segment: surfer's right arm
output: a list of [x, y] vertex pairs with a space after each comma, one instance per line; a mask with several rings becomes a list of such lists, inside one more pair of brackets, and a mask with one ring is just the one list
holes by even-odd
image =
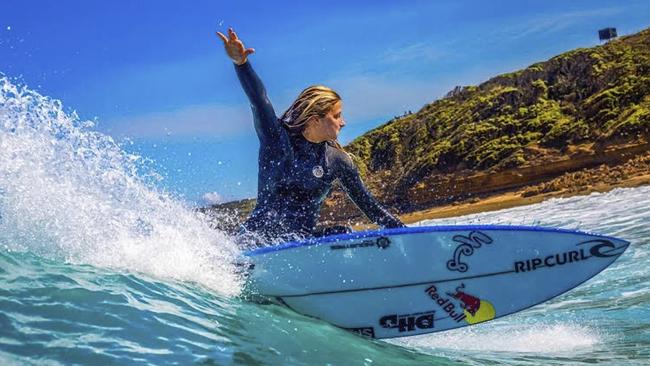
[[243, 44], [231, 27], [228, 31], [228, 37], [218, 31], [217, 34], [224, 43], [224, 47], [228, 55], [234, 63], [236, 72], [242, 86], [250, 102], [254, 117], [255, 127], [258, 136], [261, 141], [266, 142], [277, 141], [281, 132], [281, 127], [276, 116], [272, 105], [267, 95], [266, 91], [262, 82], [251, 66], [247, 59], [249, 55], [255, 52], [252, 48], [245, 48]]

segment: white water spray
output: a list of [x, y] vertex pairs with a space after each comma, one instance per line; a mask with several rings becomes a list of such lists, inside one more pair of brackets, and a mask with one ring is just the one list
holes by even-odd
[[60, 102], [41, 95], [25, 87], [18, 87], [0, 75], [0, 246], [8, 250], [30, 251], [41, 255], [66, 261], [147, 273], [158, 277], [195, 281], [225, 294], [237, 293], [240, 286], [231, 264], [238, 251], [231, 239], [224, 233], [210, 229], [205, 219], [168, 194], [153, 187], [152, 181], [160, 178], [147, 165], [142, 157], [127, 153], [110, 137], [92, 130], [93, 122], [79, 120], [75, 113], [65, 113]]
[[529, 327], [503, 326], [491, 330], [491, 327], [473, 328], [465, 328], [452, 332], [446, 332], [433, 335], [426, 335], [393, 341], [393, 343], [420, 349], [426, 352], [448, 350], [478, 352], [538, 353], [549, 355], [560, 355], [573, 352], [588, 351], [598, 344], [602, 342], [601, 335], [595, 330], [587, 327], [568, 323], [570, 324], [543, 324]]

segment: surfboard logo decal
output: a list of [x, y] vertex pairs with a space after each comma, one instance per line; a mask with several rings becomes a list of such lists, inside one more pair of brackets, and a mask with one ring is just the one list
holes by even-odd
[[469, 266], [460, 260], [462, 256], [472, 256], [475, 250], [481, 248], [483, 244], [489, 244], [493, 243], [493, 239], [486, 234], [479, 231], [473, 231], [467, 236], [459, 235], [455, 235], [452, 240], [455, 242], [460, 243], [456, 248], [453, 255], [453, 258], [447, 262], [447, 269], [452, 271], [465, 272], [469, 269]]
[[606, 258], [618, 256], [624, 252], [628, 244], [618, 247], [609, 240], [601, 239], [596, 239], [578, 243], [576, 246], [585, 246], [592, 245], [588, 249], [584, 247], [574, 250], [553, 254], [543, 257], [536, 257], [514, 262], [514, 269], [515, 273], [530, 272], [543, 268], [548, 268], [570, 264], [587, 260], [594, 257], [599, 258]]
[[370, 247], [376, 247], [380, 249], [387, 249], [390, 245], [390, 239], [382, 236], [374, 240], [370, 239], [367, 239], [360, 242], [347, 244], [335, 244], [330, 246], [330, 250], [353, 249], [357, 248]]
[[628, 244], [623, 245], [618, 247], [608, 240], [602, 239], [596, 239], [583, 242], [577, 244], [577, 246], [588, 244], [593, 244], [589, 250], [591, 256], [603, 258], [618, 256], [622, 254], [627, 248]]
[[410, 314], [397, 315], [399, 314], [394, 314], [383, 316], [379, 321], [380, 326], [384, 328], [397, 328], [398, 332], [414, 331], [418, 329], [430, 329], [434, 327], [434, 320], [435, 310]]
[[457, 287], [456, 292], [450, 295], [455, 299], [459, 300], [460, 306], [463, 310], [465, 317], [465, 321], [470, 324], [475, 324], [494, 319], [496, 314], [495, 308], [491, 302], [479, 298], [468, 294], [464, 290], [465, 286], [462, 282], [461, 286]]
[[383, 249], [384, 249], [388, 248], [390, 244], [390, 240], [386, 237], [381, 237], [376, 240], [376, 244], [378, 248]]
[[496, 314], [493, 304], [485, 300], [469, 294], [465, 290], [465, 286], [462, 282], [461, 285], [455, 289], [455, 292], [447, 292], [446, 295], [439, 293], [437, 288], [434, 284], [425, 289], [425, 293], [453, 320], [459, 324], [463, 320], [469, 324], [475, 324], [494, 319]]

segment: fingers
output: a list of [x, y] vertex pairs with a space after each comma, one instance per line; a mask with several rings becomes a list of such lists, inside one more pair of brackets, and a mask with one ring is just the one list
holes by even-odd
[[220, 32], [216, 32], [217, 36], [219, 36], [224, 43], [224, 44], [228, 42], [228, 38], [223, 34]]
[[228, 31], [228, 37], [226, 37], [223, 33], [219, 32], [215, 32], [224, 43], [228, 43], [230, 41], [236, 41], [238, 40], [238, 36], [237, 35], [232, 28], [229, 28]]
[[237, 35], [232, 28], [229, 28], [228, 33], [229, 33], [229, 37], [231, 41], [234, 41], [238, 39]]
[[256, 51], [252, 48], [249, 48], [244, 51], [244, 55], [247, 56], [254, 53]]

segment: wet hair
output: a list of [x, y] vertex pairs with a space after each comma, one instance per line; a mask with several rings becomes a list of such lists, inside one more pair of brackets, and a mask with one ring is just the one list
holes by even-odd
[[[321, 118], [326, 116], [328, 112], [332, 109], [337, 102], [341, 101], [340, 95], [330, 88], [320, 85], [314, 85], [303, 90], [292, 104], [284, 113], [280, 119], [284, 127], [291, 133], [302, 133], [306, 127], [308, 120], [313, 116]], [[337, 140], [327, 142], [333, 146], [342, 149]]]

